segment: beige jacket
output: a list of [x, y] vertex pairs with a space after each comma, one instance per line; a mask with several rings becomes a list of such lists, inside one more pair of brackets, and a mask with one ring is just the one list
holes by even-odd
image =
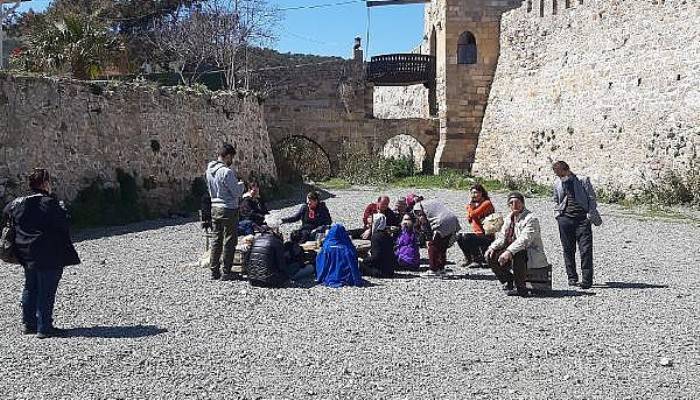
[[[513, 254], [527, 249], [527, 266], [534, 269], [547, 267], [549, 264], [545, 255], [540, 231], [540, 227], [538, 219], [533, 213], [525, 209], [516, 217], [514, 233], [515, 240], [505, 249]], [[511, 223], [511, 214], [509, 214], [501, 230], [494, 241], [489, 248], [493, 250], [499, 250], [505, 248], [505, 239], [506, 233]]]

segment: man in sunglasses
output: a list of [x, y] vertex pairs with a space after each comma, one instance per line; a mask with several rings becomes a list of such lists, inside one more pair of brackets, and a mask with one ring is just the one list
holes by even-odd
[[527, 297], [529, 293], [526, 284], [528, 268], [541, 268], [549, 266], [543, 247], [538, 218], [525, 207], [524, 196], [518, 192], [511, 192], [508, 197], [508, 204], [511, 211], [499, 234], [485, 253], [485, 257], [490, 266], [509, 296], [518, 296]]

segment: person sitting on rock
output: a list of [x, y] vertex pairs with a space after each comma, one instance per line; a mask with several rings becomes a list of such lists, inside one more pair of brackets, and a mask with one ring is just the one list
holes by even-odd
[[541, 237], [539, 221], [537, 217], [525, 207], [525, 201], [523, 195], [518, 192], [511, 192], [508, 197], [508, 204], [511, 211], [496, 239], [491, 244], [486, 252], [485, 257], [493, 271], [506, 290], [509, 296], [528, 296], [529, 292], [526, 285], [528, 267], [533, 268], [541, 268], [549, 265], [545, 254]]
[[258, 183], [254, 181], [249, 183], [249, 190], [243, 194], [239, 207], [240, 213], [239, 234], [252, 234], [252, 232], [245, 232], [241, 233], [241, 226], [247, 226], [252, 225], [253, 228], [258, 228], [264, 225], [265, 217], [269, 212], [263, 200], [260, 195], [260, 189]]
[[459, 246], [464, 254], [465, 260], [463, 265], [472, 268], [482, 265], [485, 261], [483, 257], [483, 253], [488, 247], [494, 239], [494, 235], [485, 235], [482, 223], [485, 218], [495, 212], [494, 208], [486, 190], [481, 184], [474, 184], [470, 190], [471, 200], [467, 207], [467, 221], [471, 224], [472, 232], [464, 233], [459, 233], [457, 240]]
[[415, 229], [414, 230], [415, 218], [409, 214], [405, 214], [403, 218], [401, 231], [396, 242], [395, 254], [397, 258], [397, 262], [398, 268], [413, 271], [418, 271], [420, 263], [419, 236]]
[[421, 231], [428, 234], [427, 244], [428, 250], [430, 269], [431, 273], [438, 275], [444, 275], [447, 262], [447, 249], [456, 241], [456, 235], [461, 229], [457, 216], [443, 204], [436, 200], [425, 200], [416, 203], [413, 210], [419, 221]]
[[372, 231], [372, 216], [377, 213], [383, 214], [386, 218], [386, 225], [390, 227], [398, 227], [401, 221], [399, 215], [389, 208], [390, 198], [385, 195], [378, 197], [377, 201], [367, 205], [364, 211], [362, 220], [364, 228], [365, 229], [362, 235], [362, 239], [370, 239]]
[[282, 223], [291, 223], [301, 221], [302, 223], [297, 236], [301, 243], [315, 239], [316, 235], [327, 230], [332, 223], [330, 212], [325, 203], [321, 201], [317, 192], [313, 191], [308, 194], [306, 203], [294, 215], [282, 219]]
[[359, 268], [358, 261], [357, 252], [350, 237], [343, 226], [339, 224], [334, 224], [331, 227], [316, 258], [316, 278], [318, 282], [326, 286], [337, 288], [344, 286], [362, 286], [363, 282]]
[[392, 238], [387, 229], [386, 218], [384, 214], [380, 213], [376, 213], [372, 218], [371, 248], [368, 257], [364, 259], [362, 265], [364, 274], [382, 278], [389, 278], [393, 276], [396, 263], [396, 259], [394, 253], [394, 243]]

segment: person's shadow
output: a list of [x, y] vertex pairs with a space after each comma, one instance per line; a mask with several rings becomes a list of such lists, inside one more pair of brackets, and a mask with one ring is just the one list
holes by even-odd
[[162, 328], [152, 325], [136, 325], [134, 326], [105, 326], [83, 327], [65, 329], [65, 333], [64, 337], [104, 338], [140, 338], [153, 336], [167, 332], [167, 329]]
[[652, 284], [637, 282], [611, 282], [609, 281], [602, 285], [595, 285], [592, 287], [603, 289], [659, 289], [668, 288], [668, 285], [664, 285]]

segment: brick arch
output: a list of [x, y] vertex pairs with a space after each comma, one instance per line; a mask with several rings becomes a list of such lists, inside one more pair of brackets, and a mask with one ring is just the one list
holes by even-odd
[[333, 147], [333, 145], [324, 141], [324, 137], [314, 137], [316, 136], [302, 133], [288, 133], [283, 135], [270, 135], [272, 147], [274, 149], [281, 145], [287, 140], [294, 138], [301, 138], [317, 146], [325, 156], [331, 167], [331, 175], [337, 172], [339, 151], [341, 149]]

